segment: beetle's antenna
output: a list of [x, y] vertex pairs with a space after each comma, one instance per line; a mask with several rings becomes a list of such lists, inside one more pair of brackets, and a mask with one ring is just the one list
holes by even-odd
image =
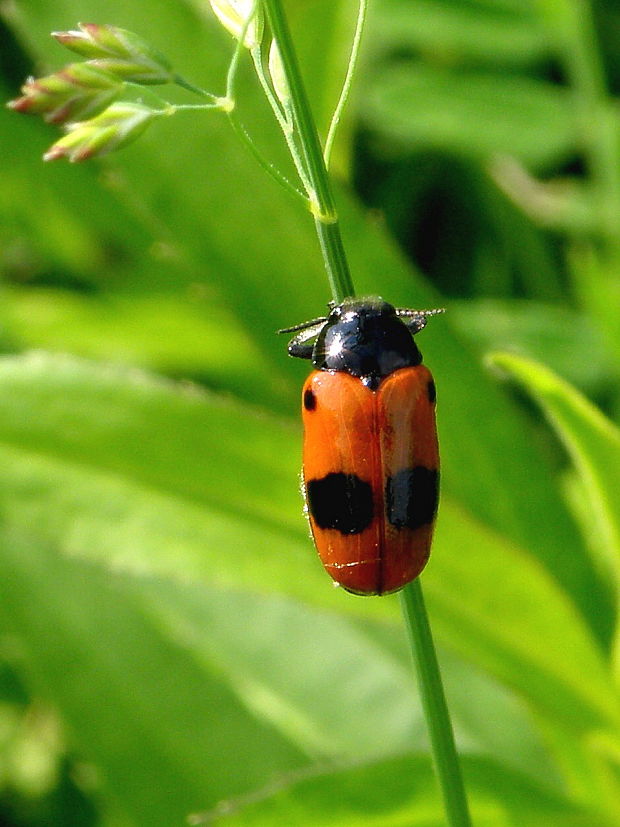
[[320, 317], [299, 324], [291, 327], [281, 329], [277, 331], [277, 334], [290, 333], [306, 329], [313, 326], [317, 326], [326, 322], [328, 317]]
[[416, 310], [405, 308], [396, 308], [396, 315], [399, 316], [411, 317], [430, 316], [441, 314], [445, 312], [445, 308], [438, 308], [426, 310]]

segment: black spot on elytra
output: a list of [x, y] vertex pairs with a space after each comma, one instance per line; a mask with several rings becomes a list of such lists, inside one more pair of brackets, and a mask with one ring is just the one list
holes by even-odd
[[344, 534], [359, 534], [373, 521], [373, 501], [371, 484], [352, 474], [338, 473], [329, 473], [325, 477], [307, 481], [306, 488], [309, 511], [316, 524], [322, 529], [335, 529]]
[[311, 389], [307, 389], [304, 393], [303, 402], [304, 408], [309, 411], [312, 411], [316, 409], [317, 403], [316, 395], [314, 393]]
[[417, 466], [413, 468], [404, 469], [388, 479], [386, 485], [386, 510], [389, 523], [399, 529], [404, 528], [415, 529], [433, 522], [437, 509], [439, 475], [437, 469], [429, 469], [422, 466]]
[[430, 404], [434, 404], [436, 400], [436, 388], [435, 384], [433, 380], [429, 380], [427, 387], [427, 393]]

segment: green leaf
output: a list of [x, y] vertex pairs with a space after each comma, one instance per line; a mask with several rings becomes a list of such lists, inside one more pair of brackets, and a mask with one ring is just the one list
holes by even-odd
[[[200, 295], [189, 297], [168, 292], [152, 291], [148, 296], [139, 291], [131, 295], [110, 291], [103, 295], [41, 287], [11, 287], [2, 293], [2, 332], [13, 350], [41, 349], [141, 367], [173, 376], [198, 379], [215, 389], [222, 389], [239, 396], [253, 391], [257, 397], [274, 381], [261, 364], [260, 355], [239, 320], [220, 306]], [[223, 347], [222, 342], [234, 342], [234, 347]]]
[[[327, 296], [310, 217], [292, 207], [286, 193], [280, 192], [236, 143], [227, 125], [215, 115], [205, 116], [194, 129], [182, 130], [183, 140], [178, 140], [180, 120], [168, 119], [142, 139], [139, 151], [130, 149], [115, 157], [113, 180], [123, 183], [114, 190], [119, 202], [139, 215], [170, 217], [165, 229], [182, 255], [182, 265], [174, 270], [174, 289], [183, 291], [197, 286], [226, 303], [229, 312], [235, 312], [253, 338], [270, 381], [250, 386], [243, 398], [260, 401], [274, 409], [293, 411], [306, 367], [284, 358], [284, 345], [272, 331], [322, 312]], [[445, 488], [483, 520], [539, 554], [579, 602], [581, 608], [603, 639], [609, 636], [609, 614], [602, 597], [597, 613], [590, 612], [589, 594], [601, 590], [577, 542], [575, 531], [545, 466], [532, 475], [519, 458], [528, 450], [529, 442], [522, 419], [450, 330], [449, 314], [426, 332], [420, 343], [440, 389], [440, 420]], [[132, 6], [132, 19], [127, 21], [127, 7], [116, 0], [108, 6], [109, 18], [148, 38], [156, 47], [164, 43], [173, 64], [184, 76], [200, 78], [204, 86], [219, 88], [230, 53], [230, 43], [213, 38], [212, 19], [195, 16], [193, 3], [180, 9], [161, 2], [147, 9]], [[340, 192], [338, 199], [351, 267], [359, 294], [381, 294], [398, 305], [437, 306], [438, 301], [422, 278], [411, 270], [386, 236], [347, 193]], [[29, 38], [50, 20], [50, 28], [58, 28], [60, 15], [68, 16], [68, 26], [82, 15], [76, 0], [64, 0], [61, 6], [38, 0], [36, 5], [20, 5], [20, 29]], [[261, 146], [277, 159], [282, 148], [255, 85], [244, 85], [244, 119], [249, 129], [261, 136]], [[567, 545], [574, 549], [569, 566], [555, 566]], [[480, 427], [480, 399], [484, 399], [484, 427]], [[192, 175], [187, 174], [188, 157], [192, 163]], [[160, 285], [163, 272], [153, 274]], [[147, 267], [139, 275], [142, 286]]]
[[595, 392], [605, 391], [610, 381], [617, 380], [620, 370], [609, 349], [603, 335], [587, 316], [562, 305], [525, 300], [480, 298], [466, 301], [452, 302], [450, 306], [451, 315], [461, 334], [482, 354], [491, 350], [507, 350], [518, 355], [545, 362], [549, 367], [584, 390]]
[[529, 4], [514, 5], [513, 9], [497, 3], [455, 3], [443, 0], [419, 0], [413, 5], [406, 0], [379, 0], [374, 11], [373, 28], [368, 32], [375, 48], [391, 51], [413, 49], [453, 65], [461, 63], [490, 63], [494, 65], [526, 66], [548, 57], [549, 44], [546, 34]]
[[[103, 771], [105, 790], [136, 825], [181, 825], [189, 812], [267, 782], [272, 774], [308, 764], [302, 752], [250, 712], [214, 667], [199, 662], [170, 629], [162, 628], [157, 612], [132, 592], [125, 578], [82, 561], [67, 559], [34, 536], [3, 533], [0, 587], [0, 617], [5, 635], [10, 635], [19, 656], [19, 665], [34, 690], [60, 706], [79, 749]], [[224, 762], [220, 757], [225, 750], [244, 759]]]
[[[299, 439], [297, 395], [307, 366], [285, 358], [285, 345], [272, 331], [321, 313], [328, 298], [310, 218], [292, 206], [235, 143], [224, 120], [215, 115], [180, 115], [155, 127], [112, 163], [81, 170], [51, 170], [35, 162], [52, 133], [2, 111], [0, 257], [9, 279], [33, 284], [11, 290], [3, 307], [0, 331], [7, 348], [30, 344], [152, 366], [228, 389], [238, 398], [226, 400], [126, 370], [43, 356], [3, 360], [0, 366], [0, 513], [13, 549], [0, 559], [0, 612], [4, 637], [23, 653], [16, 669], [63, 711], [82, 753], [96, 762], [137, 825], [178, 822], [181, 808], [209, 809], [230, 796], [244, 804], [272, 788], [268, 762], [286, 787], [292, 771], [315, 756], [353, 755], [358, 742], [368, 755], [423, 746], [394, 599], [362, 600], [331, 588], [308, 539], [298, 489]], [[528, 773], [529, 783], [500, 784], [501, 767], [474, 797], [478, 824], [580, 823], [576, 801], [592, 804], [581, 824], [606, 824], [607, 768], [601, 764], [600, 741], [613, 753], [618, 731], [617, 693], [605, 657], [614, 613], [606, 580], [593, 562], [563, 500], [562, 480], [532, 448], [532, 433], [513, 398], [482, 369], [478, 355], [488, 338], [472, 330], [461, 336], [462, 319], [449, 312], [425, 331], [419, 343], [437, 379], [444, 484], [437, 539], [424, 581], [436, 634], [445, 650], [458, 653], [446, 669], [460, 743]], [[447, 47], [427, 73], [439, 115], [456, 106], [460, 137], [432, 126], [428, 146], [456, 147], [477, 160], [498, 146], [539, 164], [560, 160], [575, 146], [562, 89], [470, 67], [499, 60], [521, 66], [536, 60], [538, 30], [515, 0], [466, 4], [421, 2], [419, 40], [403, 31], [417, 50], [434, 41]], [[170, 54], [178, 71], [215, 91], [221, 90], [232, 44], [199, 2], [131, 4], [108, 0], [105, 18], [139, 32]], [[341, 187], [337, 198], [358, 291], [381, 294], [400, 305], [427, 307], [443, 304], [359, 202]], [[387, 795], [413, 782], [396, 762], [377, 778], [367, 774], [340, 807], [337, 778], [317, 807], [292, 797], [276, 819], [360, 824], [364, 794], [377, 797], [376, 824], [389, 824], [395, 809]], [[79, 0], [17, 0], [9, 22], [23, 44], [45, 67], [59, 60], [46, 32], [84, 16]], [[299, 31], [309, 73], [326, 51], [322, 74], [330, 77], [346, 49], [340, 42], [316, 38], [321, 10], [329, 5], [330, 21], [348, 13], [345, 1], [299, 11]], [[246, 65], [240, 77], [244, 122], [269, 157], [280, 163], [284, 153]], [[411, 765], [425, 784], [417, 801], [406, 801], [393, 820], [407, 825], [437, 817], [428, 768]], [[488, 12], [497, 24], [515, 23], [514, 51], [505, 26], [476, 49], [478, 19], [468, 28], [467, 11]], [[461, 103], [449, 97], [462, 91], [450, 60], [464, 60], [478, 98]], [[218, 715], [212, 741], [195, 734], [212, 701]], [[530, 239], [507, 213], [505, 247]], [[82, 681], [65, 681], [67, 654], [84, 671]], [[541, 332], [527, 327], [514, 335], [540, 349]], [[321, 113], [331, 93], [321, 85], [314, 93]], [[248, 772], [241, 728], [248, 719]], [[486, 267], [495, 268], [494, 248], [488, 247]], [[482, 684], [466, 677], [470, 663]], [[179, 801], [165, 800], [173, 783]], [[414, 88], [413, 103], [429, 91]]]
[[[317, 758], [359, 758], [399, 752], [422, 737], [423, 731], [404, 648], [395, 658], [390, 647], [377, 647], [366, 626], [257, 592], [208, 588], [134, 577], [71, 558], [76, 548], [67, 548], [60, 536], [53, 550], [38, 534], [3, 533], [0, 584], [0, 618], [19, 655], [18, 665], [33, 690], [59, 705], [69, 726], [74, 746], [103, 771], [105, 784], [137, 823], [165, 824], [184, 808], [214, 806], [217, 801], [269, 783], [275, 773], [300, 764], [294, 749]], [[242, 729], [244, 766], [228, 773], [228, 763], [239, 764], [235, 748]], [[504, 727], [519, 720], [503, 714]], [[50, 643], [49, 618], [55, 618]], [[171, 784], [178, 794], [170, 797]]]
[[[266, 787], [251, 799], [238, 798], [223, 803], [213, 811], [196, 814], [189, 822], [196, 825], [209, 823], [212, 818], [225, 817], [225, 822], [234, 825], [262, 825], [288, 821], [295, 812], [295, 824], [316, 827], [420, 827], [445, 827], [445, 818], [430, 761], [426, 756], [414, 755], [370, 765], [344, 767], [320, 773], [300, 773], [287, 781]], [[489, 761], [466, 755], [463, 762], [473, 821], [478, 827], [510, 827], [517, 824], [521, 827], [590, 827], [595, 823], [601, 827], [611, 827], [612, 822], [594, 809], [590, 811], [574, 806], [567, 799], [549, 794], [536, 784]]]
[[576, 146], [578, 139], [570, 93], [557, 85], [520, 76], [503, 75], [470, 70], [453, 71], [418, 62], [404, 62], [380, 69], [361, 105], [361, 113], [367, 125], [382, 135], [389, 136], [402, 151], [434, 149], [457, 153], [480, 161], [495, 153], [509, 153], [536, 168], [567, 158]]
[[[188, 386], [183, 388], [130, 369], [97, 366], [83, 360], [34, 353], [20, 358], [5, 357], [0, 362], [4, 382], [13, 389], [11, 403], [1, 409], [0, 442], [8, 447], [29, 452], [46, 460], [55, 460], [81, 467], [119, 476], [150, 489], [177, 496], [189, 504], [213, 504], [224, 513], [242, 515], [260, 525], [292, 525], [301, 500], [295, 487], [289, 488], [289, 473], [296, 470], [299, 454], [297, 429], [289, 423], [231, 403]], [[275, 444], [281, 455], [274, 463]], [[303, 525], [296, 529], [303, 534]]]
[[581, 479], [583, 496], [587, 498], [587, 510], [589, 514], [588, 532], [596, 538], [596, 545], [592, 547], [596, 563], [605, 573], [611, 585], [617, 591], [620, 565], [620, 431], [599, 410], [567, 383], [541, 364], [508, 353], [492, 353], [488, 358], [490, 363], [505, 372], [520, 384], [541, 406], [548, 420], [566, 448]]
[[[307, 753], [343, 760], [347, 756], [366, 762], [369, 754], [403, 749], [418, 710], [412, 699], [408, 671], [385, 650], [377, 649], [363, 632], [340, 619], [261, 594], [204, 588], [134, 577], [67, 557], [62, 548], [49, 548], [37, 535], [1, 532], [0, 618], [18, 665], [33, 691], [61, 706], [75, 747], [102, 771], [102, 785], [132, 825], [183, 823], [186, 814], [216, 807], [222, 799], [255, 800], [306, 775]], [[398, 760], [365, 769], [319, 778], [318, 797], [333, 796], [333, 813], [342, 815], [376, 811], [378, 818], [396, 807], [415, 812], [427, 795], [437, 809], [428, 760], [420, 757], [413, 762]], [[498, 768], [482, 800], [493, 811], [511, 807], [511, 784], [498, 785], [498, 776], [515, 774]], [[516, 790], [531, 789], [518, 806], [544, 811], [558, 796], [521, 779]], [[304, 784], [276, 805], [289, 815], [306, 806]], [[355, 787], [364, 781], [369, 799], [353, 804]], [[331, 766], [325, 758], [317, 766], [320, 773]], [[344, 795], [334, 796], [334, 784]]]
[[[0, 360], [0, 390], [6, 402], [0, 409], [1, 499], [5, 523], [25, 532], [34, 524], [41, 535], [71, 553], [122, 568], [214, 584], [290, 594], [305, 601], [363, 617], [373, 615], [398, 621], [395, 599], [361, 600], [332, 589], [307, 538], [297, 486], [298, 432], [289, 424], [191, 389], [183, 390], [139, 373], [95, 366], [75, 359], [35, 356]], [[535, 708], [579, 733], [590, 727], [615, 726], [617, 708], [605, 666], [576, 609], [542, 566], [530, 555], [475, 520], [447, 495], [442, 502], [435, 549], [424, 577], [440, 640], [517, 690]]]
[[[620, 287], [617, 277], [615, 265], [602, 250], [580, 246], [571, 251], [569, 264], [577, 295], [590, 316], [595, 321], [606, 341], [608, 348], [613, 355], [616, 365], [620, 365], [620, 333], [616, 309], [620, 303]], [[618, 383], [614, 382], [611, 389], [615, 394], [614, 402], [617, 407], [619, 400], [618, 392]]]
[[441, 505], [435, 549], [422, 579], [436, 635], [443, 645], [474, 661], [512, 687], [548, 720], [578, 735], [591, 728], [616, 728], [620, 720], [615, 692], [608, 668], [603, 656], [567, 595], [557, 587], [552, 576], [530, 554], [472, 520], [470, 516], [448, 501]]

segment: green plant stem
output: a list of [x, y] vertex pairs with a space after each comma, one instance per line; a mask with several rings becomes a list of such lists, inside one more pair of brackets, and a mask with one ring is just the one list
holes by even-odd
[[262, 154], [248, 134], [245, 128], [236, 115], [234, 109], [228, 113], [229, 121], [236, 135], [254, 157], [263, 169], [287, 191], [294, 197], [303, 201], [307, 207], [309, 203], [304, 193], [299, 189], [270, 162]]
[[217, 96], [188, 81], [180, 75], [174, 75], [173, 81], [175, 84], [195, 94], [208, 98], [213, 102], [217, 101]]
[[329, 171], [332, 148], [339, 123], [350, 93], [351, 86], [359, 55], [362, 35], [367, 14], [368, 0], [359, 0], [358, 15], [349, 61], [343, 86], [333, 115], [329, 127], [327, 137], [325, 141], [324, 158], [326, 167]]
[[420, 582], [418, 578], [401, 591], [401, 603], [415, 664], [422, 703], [429, 732], [434, 763], [441, 789], [449, 827], [471, 827], [471, 821], [456, 747], [431, 631], [423, 598]]
[[252, 56], [259, 81], [283, 134], [300, 179], [305, 190], [309, 195], [312, 191], [312, 186], [305, 167], [304, 162], [297, 149], [292, 123], [288, 120], [288, 114], [281, 105], [279, 100], [271, 86], [269, 77], [265, 71], [264, 55], [261, 46], [252, 51]]
[[310, 198], [311, 210], [315, 219], [315, 226], [327, 272], [333, 299], [338, 303], [346, 297], [354, 295], [354, 289], [341, 237], [338, 219], [316, 126], [311, 112], [285, 15], [280, 0], [263, 0], [268, 21], [274, 38], [277, 44], [290, 94], [290, 106], [302, 156], [304, 168], [307, 174], [311, 190], [308, 194]]
[[[252, 12], [245, 20], [227, 73], [225, 100], [217, 99], [220, 104], [225, 104], [223, 108], [235, 133], [242, 143], [254, 157], [262, 168], [288, 192], [295, 197], [300, 198], [307, 206], [308, 202], [307, 197], [281, 173], [275, 165], [265, 158], [263, 154], [247, 132], [237, 114], [236, 80], [241, 57], [246, 48], [244, 44], [247, 31], [255, 15], [257, 0], [255, 0]], [[270, 96], [270, 90], [264, 86], [260, 48], [256, 48], [251, 52], [261, 84], [273, 109], [273, 102]], [[279, 112], [274, 108], [274, 113], [280, 124]]]
[[[317, 233], [329, 278], [334, 301], [339, 302], [346, 297], [355, 294], [341, 238], [327, 172], [315, 124], [311, 113], [285, 17], [279, 0], [263, 0], [269, 24], [279, 49], [284, 72], [290, 93], [290, 109], [307, 173], [313, 189], [310, 198], [315, 204], [313, 211]], [[450, 721], [431, 633], [420, 584], [418, 579], [403, 590], [402, 602], [408, 634], [417, 668], [420, 687], [437, 772], [443, 794], [449, 827], [470, 827], [470, 818]]]

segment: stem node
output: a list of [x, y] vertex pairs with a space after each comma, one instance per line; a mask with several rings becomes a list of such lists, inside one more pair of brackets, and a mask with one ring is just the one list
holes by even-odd
[[228, 114], [232, 112], [235, 108], [236, 104], [235, 100], [229, 96], [217, 98], [215, 102], [217, 108], [224, 112]]
[[321, 206], [321, 205], [314, 195], [309, 198], [308, 203], [309, 209], [314, 218], [320, 223], [326, 225], [330, 225], [337, 224], [338, 220], [337, 214], [333, 211], [324, 211]]
[[287, 22], [280, 0], [263, 0], [263, 4], [281, 61], [281, 69], [289, 94], [287, 105], [294, 131], [292, 137], [286, 134], [289, 146], [309, 198], [310, 210], [314, 218], [322, 253], [330, 284], [333, 300], [337, 302], [355, 294], [344, 250], [329, 180], [321, 146], [303, 82]]

